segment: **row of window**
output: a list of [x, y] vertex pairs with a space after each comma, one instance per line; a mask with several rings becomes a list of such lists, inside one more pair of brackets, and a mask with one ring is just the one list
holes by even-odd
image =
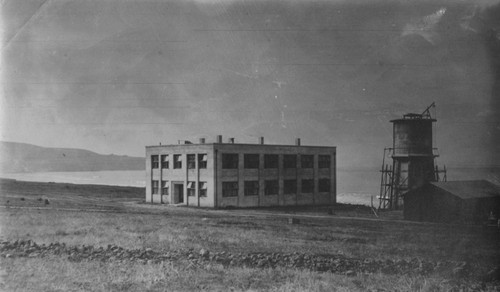
[[[238, 196], [238, 191], [239, 189], [237, 181], [233, 181], [229, 182], [222, 182], [223, 197], [233, 197]], [[255, 196], [259, 195], [259, 181], [244, 181], [244, 196]], [[264, 195], [277, 195], [279, 191], [279, 180], [264, 180]], [[161, 195], [169, 195], [169, 186], [168, 181], [164, 181], [152, 180], [152, 194], [158, 194], [160, 190], [160, 182], [161, 184]], [[283, 180], [284, 194], [297, 194], [297, 179]], [[314, 179], [301, 179], [301, 193], [314, 193]], [[318, 192], [330, 192], [330, 179], [318, 179]], [[207, 182], [198, 182], [198, 197], [207, 197]], [[195, 182], [187, 182], [187, 196], [195, 196], [196, 193]]]
[[[238, 196], [239, 189], [239, 185], [237, 181], [233, 181], [229, 182], [222, 182], [222, 197], [234, 197]], [[244, 181], [244, 196], [255, 196], [259, 195], [259, 181]], [[264, 180], [264, 195], [277, 195], [279, 191], [279, 180]], [[297, 179], [291, 179], [289, 180], [283, 180], [283, 190], [284, 194], [297, 194]], [[314, 179], [301, 179], [301, 193], [314, 193]], [[330, 192], [331, 186], [330, 179], [318, 179], [318, 192]]]
[[[234, 154], [224, 153], [222, 156], [222, 169], [237, 169], [239, 164], [239, 154]], [[260, 165], [260, 161], [259, 154], [243, 154], [244, 169], [258, 169]], [[264, 154], [264, 168], [278, 168], [279, 154]], [[283, 168], [297, 168], [298, 156], [296, 155], [283, 155]], [[314, 168], [314, 155], [300, 155], [301, 168]], [[331, 155], [318, 155], [318, 168], [330, 168], [331, 162]]]
[[[186, 157], [187, 169], [196, 169], [196, 157], [198, 160], [198, 169], [207, 169], [207, 154], [187, 154]], [[232, 153], [222, 153], [222, 169], [237, 169], [239, 164], [239, 154]], [[151, 164], [153, 169], [161, 168], [164, 169], [169, 169], [170, 165], [169, 155], [151, 155]], [[260, 165], [260, 161], [259, 154], [244, 154], [244, 169], [258, 169]], [[278, 168], [279, 160], [279, 154], [264, 154], [264, 168], [269, 169]], [[298, 156], [296, 155], [283, 155], [283, 168], [297, 168]], [[300, 155], [301, 168], [314, 168], [314, 155]], [[318, 168], [330, 168], [331, 162], [331, 155], [318, 155]], [[181, 154], [173, 154], [173, 169], [181, 169], [183, 161]]]
[[[207, 154], [187, 154], [186, 157], [187, 169], [196, 169], [196, 155], [198, 159], [198, 169], [207, 169]], [[170, 163], [169, 154], [163, 155], [151, 155], [151, 165], [153, 169], [157, 169], [161, 166], [162, 169], [170, 169]], [[181, 154], [173, 154], [173, 169], [181, 169], [183, 161]]]
[[[201, 197], [207, 197], [207, 183], [205, 182], [198, 182], [198, 196]], [[195, 183], [197, 182], [188, 182], [187, 185], [187, 192], [188, 196], [195, 196], [196, 192]], [[168, 181], [161, 181], [161, 195], [169, 195], [169, 186]], [[152, 180], [152, 194], [159, 194], [160, 188], [160, 181], [156, 180]]]

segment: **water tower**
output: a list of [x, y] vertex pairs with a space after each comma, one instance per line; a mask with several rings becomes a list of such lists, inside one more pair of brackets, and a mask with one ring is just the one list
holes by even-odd
[[[401, 118], [389, 121], [393, 124], [393, 143], [392, 148], [385, 148], [381, 173], [382, 172], [379, 209], [401, 209], [403, 206], [403, 196], [406, 191], [432, 181], [446, 180], [446, 169], [440, 170], [435, 165], [434, 161], [437, 156], [437, 148], [433, 148], [433, 124], [437, 121], [430, 115], [430, 109], [436, 106], [433, 102], [422, 114], [408, 113]], [[384, 161], [386, 157], [392, 157], [392, 167]]]

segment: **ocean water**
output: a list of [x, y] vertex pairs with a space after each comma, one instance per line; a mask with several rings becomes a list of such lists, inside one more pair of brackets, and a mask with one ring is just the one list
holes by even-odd
[[83, 184], [111, 185], [122, 186], [145, 187], [145, 171], [90, 171], [86, 172], [45, 172], [23, 173], [1, 173], [0, 177], [28, 181], [49, 182]]
[[[122, 186], [145, 187], [145, 171], [95, 171], [93, 172], [47, 172], [25, 173], [1, 173], [0, 177], [20, 180], [25, 181], [52, 182], [62, 183], [83, 184], [111, 185]], [[377, 178], [378, 174], [375, 170], [375, 176], [373, 173], [360, 171], [351, 171], [347, 172], [338, 172], [338, 184], [337, 188], [338, 194], [338, 202], [342, 203], [359, 204], [369, 205], [371, 196], [375, 196], [377, 188]]]
[[[145, 187], [145, 171], [97, 171], [93, 172], [48, 172], [26, 173], [1, 173], [0, 177], [28, 181], [51, 182], [82, 184], [115, 185], [122, 186]], [[345, 170], [339, 169], [337, 172], [337, 201], [340, 203], [370, 205], [372, 200], [374, 206], [378, 207], [378, 202], [377, 197], [380, 191], [380, 173], [377, 169], [355, 170]], [[500, 184], [500, 168], [457, 168], [448, 170], [448, 180], [466, 180], [487, 179], [494, 183]]]
[[361, 170], [343, 170], [339, 169], [337, 172], [337, 202], [347, 204], [353, 204], [370, 205], [373, 197], [373, 205], [378, 207], [378, 202], [377, 197], [380, 191], [380, 173], [377, 169]]

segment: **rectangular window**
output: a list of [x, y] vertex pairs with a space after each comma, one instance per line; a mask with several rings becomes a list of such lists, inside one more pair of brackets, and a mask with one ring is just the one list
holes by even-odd
[[297, 155], [284, 155], [283, 158], [283, 167], [286, 168], [296, 168], [297, 166]]
[[207, 167], [207, 154], [198, 154], [198, 168], [201, 169], [206, 169]]
[[173, 156], [174, 160], [174, 169], [181, 169], [182, 167], [182, 156], [180, 154], [176, 154]]
[[257, 181], [245, 181], [244, 184], [244, 195], [247, 196], [255, 196], [259, 195], [259, 182]]
[[222, 182], [222, 196], [225, 197], [237, 197], [238, 195], [238, 182]]
[[319, 155], [318, 158], [318, 168], [330, 168], [331, 160], [331, 159], [330, 155]]
[[314, 155], [301, 155], [301, 168], [313, 168], [314, 164]]
[[265, 195], [277, 195], [279, 190], [279, 184], [278, 180], [266, 180], [265, 183]]
[[190, 196], [195, 196], [196, 192], [195, 186], [195, 182], [189, 181], [187, 184], [187, 195]]
[[278, 155], [272, 154], [265, 154], [264, 157], [264, 168], [278, 168]]
[[196, 167], [196, 163], [195, 158], [196, 158], [195, 154], [187, 154], [187, 168], [190, 169], [195, 169]]
[[259, 154], [244, 154], [244, 168], [247, 169], [258, 169], [259, 167]]
[[164, 169], [168, 169], [169, 167], [169, 155], [161, 155], [161, 168]]
[[303, 179], [302, 181], [302, 185], [301, 192], [304, 193], [313, 193], [314, 191], [314, 180], [312, 179]]
[[199, 197], [207, 197], [207, 183], [205, 182], [199, 182], [199, 190], [198, 188]]
[[237, 169], [238, 167], [238, 154], [233, 154], [223, 153], [222, 156], [222, 168], [225, 169]]
[[164, 195], [169, 195], [169, 188], [168, 181], [161, 181], [161, 186], [162, 184], [161, 189], [162, 187], [161, 191], [161, 194]]
[[157, 155], [152, 155], [151, 158], [151, 165], [153, 169], [155, 169], [159, 168], [159, 156]]
[[293, 179], [289, 180], [284, 180], [284, 194], [296, 194], [297, 192], [297, 180]]
[[318, 191], [321, 192], [330, 192], [330, 179], [319, 179], [318, 184]]
[[159, 188], [159, 181], [157, 180], [152, 180], [152, 194], [158, 194]]

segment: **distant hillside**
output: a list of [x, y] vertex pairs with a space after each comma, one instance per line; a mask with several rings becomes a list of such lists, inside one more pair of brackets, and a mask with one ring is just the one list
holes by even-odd
[[0, 172], [37, 172], [60, 171], [90, 171], [113, 170], [143, 170], [145, 166], [144, 158], [113, 155], [102, 155], [87, 150], [79, 149], [51, 148], [42, 147], [23, 143], [7, 142], [0, 141]]

